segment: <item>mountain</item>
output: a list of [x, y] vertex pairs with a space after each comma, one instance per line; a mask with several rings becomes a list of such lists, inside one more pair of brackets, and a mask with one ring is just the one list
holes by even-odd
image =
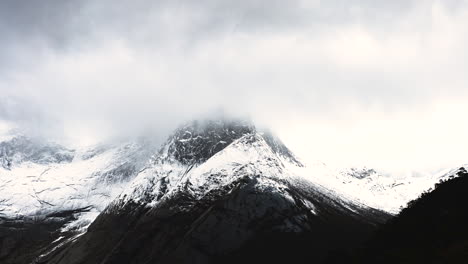
[[453, 172], [450, 178], [438, 184], [434, 190], [425, 193], [418, 199], [414, 201], [398, 215], [381, 228], [377, 234], [366, 245], [364, 249], [353, 257], [346, 257], [348, 263], [444, 263], [452, 264], [467, 263], [468, 257], [468, 212], [466, 208], [468, 201], [467, 188], [468, 190], [468, 173], [466, 167], [462, 167]]
[[343, 198], [320, 185], [316, 185], [295, 175], [292, 168], [303, 167], [302, 163], [276, 138], [270, 134], [259, 131], [253, 126], [245, 122], [228, 120], [193, 122], [177, 130], [162, 147], [149, 166], [136, 177], [125, 191], [110, 204], [89, 227], [87, 232], [71, 243], [51, 247], [46, 256], [36, 260], [40, 263], [204, 263], [235, 262], [239, 260], [280, 262], [286, 260], [294, 260], [298, 262], [321, 261], [333, 250], [356, 244], [364, 239], [389, 218], [389, 214]]
[[149, 138], [141, 138], [128, 141], [83, 148], [71, 148], [47, 141], [17, 136], [0, 143], [0, 263], [203, 263], [253, 261], [277, 263], [286, 261], [319, 263], [335, 252], [354, 249], [373, 234], [380, 226], [399, 212], [407, 203], [435, 185], [439, 180], [453, 177], [451, 172], [428, 177], [395, 179], [368, 168], [333, 169], [322, 163], [304, 164], [277, 138], [269, 132], [258, 130], [251, 122], [229, 119], [191, 121], [178, 128], [160, 147]]

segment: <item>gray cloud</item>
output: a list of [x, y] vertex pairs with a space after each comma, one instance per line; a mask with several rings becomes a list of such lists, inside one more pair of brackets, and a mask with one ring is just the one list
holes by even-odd
[[[115, 37], [126, 39], [136, 45], [141, 41], [150, 46], [162, 43], [169, 45], [179, 44], [184, 46], [218, 37], [222, 34], [228, 34], [234, 31], [254, 33], [289, 31], [297, 31], [301, 33], [305, 30], [320, 31], [323, 27], [327, 28], [331, 24], [365, 23], [374, 24], [378, 29], [387, 28], [420, 1], [346, 1], [342, 0], [326, 1], [313, 0], [309, 1], [294, 0], [285, 2], [280, 0], [270, 1], [261, 0], [253, 1], [169, 1], [63, 1], [47, 0], [34, 2], [20, 0], [18, 1], [3, 1], [0, 5], [0, 31], [4, 40], [2, 45], [23, 45], [29, 42], [33, 45], [45, 45], [53, 49], [64, 49], [84, 45], [90, 41], [102, 38]], [[454, 8], [459, 1], [444, 1], [444, 5]]]
[[[462, 1], [346, 1], [342, 0], [322, 1], [265, 1], [61, 1], [46, 0], [42, 1], [1, 1], [0, 6], [0, 97], [0, 119], [16, 122], [29, 131], [47, 135], [91, 135], [103, 137], [136, 134], [149, 130], [161, 137], [182, 120], [190, 119], [221, 108], [230, 113], [247, 115], [275, 129], [306, 155], [321, 153], [328, 158], [342, 161], [350, 156], [363, 160], [390, 159], [384, 153], [397, 153], [397, 147], [409, 146], [401, 131], [406, 127], [409, 137], [417, 137], [418, 133], [429, 133], [441, 151], [450, 151], [457, 144], [468, 145], [462, 136], [444, 145], [448, 134], [428, 132], [445, 120], [452, 120], [446, 126], [457, 124], [453, 116], [458, 114], [462, 117], [466, 110], [459, 102], [467, 99], [467, 39], [468, 6]], [[331, 134], [333, 128], [342, 132], [322, 140], [312, 139], [302, 132]], [[380, 145], [367, 143], [367, 138], [389, 137]], [[420, 142], [412, 147], [416, 156], [427, 142]], [[324, 141], [341, 154], [328, 153], [326, 145], [316, 146]], [[353, 149], [363, 145], [360, 156], [353, 154]], [[459, 160], [457, 152], [443, 161]], [[438, 160], [439, 156], [423, 157], [427, 160]], [[375, 126], [386, 127], [386, 131], [374, 130]], [[423, 125], [411, 120], [424, 120]], [[307, 153], [307, 149], [316, 149], [314, 153]], [[463, 125], [459, 130], [468, 131]], [[376, 154], [376, 147], [383, 150]]]

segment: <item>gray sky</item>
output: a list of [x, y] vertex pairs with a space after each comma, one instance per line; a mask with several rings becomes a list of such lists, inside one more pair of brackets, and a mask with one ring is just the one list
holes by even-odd
[[254, 1], [60, 1], [46, 0], [38, 1], [0, 1], [0, 119], [3, 123], [0, 128], [13, 125], [34, 134], [72, 139], [78, 142], [90, 142], [110, 137], [134, 135], [151, 129], [156, 137], [163, 137], [179, 122], [221, 109], [236, 115], [249, 115], [259, 123], [272, 128], [303, 159], [342, 164], [362, 164], [400, 173], [438, 169], [468, 162], [468, 105], [468, 51], [468, 2], [454, 0], [434, 1], [382, 0], [348, 1], [342, 0]]

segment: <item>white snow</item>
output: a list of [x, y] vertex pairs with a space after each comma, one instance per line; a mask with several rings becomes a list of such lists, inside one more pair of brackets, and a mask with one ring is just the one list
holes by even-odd
[[[259, 133], [254, 135], [247, 135], [235, 141], [199, 166], [192, 168], [181, 164], [162, 154], [164, 158], [142, 173], [137, 177], [121, 196], [125, 201], [132, 200], [138, 202], [150, 193], [153, 198], [161, 194], [160, 188], [163, 177], [167, 187], [165, 195], [168, 197], [183, 186], [190, 186], [191, 193], [200, 197], [212, 190], [228, 185], [240, 177], [247, 175], [261, 175], [263, 180], [278, 178], [293, 180], [298, 177], [308, 181], [322, 192], [349, 202], [357, 206], [367, 206], [396, 214], [411, 201], [419, 197], [422, 193], [431, 189], [442, 179], [448, 178], [455, 171], [447, 171], [440, 174], [424, 177], [411, 177], [400, 179], [382, 175], [372, 170], [365, 170], [369, 173], [360, 179], [351, 175], [360, 171], [352, 168], [346, 170], [331, 168], [324, 164], [319, 162], [301, 167], [286, 160], [272, 151]], [[313, 213], [316, 213], [314, 205], [306, 203]], [[153, 200], [147, 206], [154, 206], [160, 200]], [[253, 141], [251, 137], [256, 137]]]
[[198, 166], [193, 168], [189, 166], [181, 164], [167, 156], [162, 155], [163, 159], [155, 161], [154, 165], [138, 175], [120, 196], [122, 200], [126, 202], [130, 200], [138, 202], [150, 196], [154, 199], [147, 206], [154, 206], [159, 200], [153, 198], [161, 194], [161, 187], [163, 180], [166, 185], [165, 197], [169, 197], [176, 191], [184, 186], [190, 186], [190, 190], [195, 197], [201, 197], [212, 190], [221, 188], [246, 175], [262, 175], [261, 179], [288, 177], [288, 173], [284, 168], [284, 161], [276, 154], [272, 150], [259, 134], [252, 135], [248, 134], [232, 143], [227, 147], [213, 156], [205, 162]]
[[27, 216], [43, 216], [57, 211], [72, 210], [89, 207], [91, 211], [78, 214], [78, 219], [67, 226], [64, 231], [74, 228], [82, 229], [87, 227], [94, 219], [113, 199], [119, 195], [127, 184], [133, 178], [125, 179], [115, 175], [116, 179], [111, 179], [107, 173], [124, 166], [128, 163], [138, 166], [143, 166], [145, 158], [144, 150], [141, 145], [132, 142], [119, 145], [77, 150], [75, 157], [71, 162], [40, 164], [26, 161], [13, 165], [10, 171], [0, 166], [0, 215], [12, 218]]
[[382, 175], [377, 172], [372, 173], [368, 176], [360, 179], [349, 175], [347, 170], [332, 168], [328, 167], [324, 164], [317, 163], [311, 166], [306, 166], [302, 168], [294, 167], [295, 173], [310, 181], [325, 187], [336, 192], [353, 201], [364, 204], [370, 207], [378, 209], [394, 214], [397, 214], [402, 209], [411, 201], [417, 199], [422, 193], [431, 189], [440, 181], [454, 174], [455, 170], [449, 170], [439, 174], [417, 177], [415, 176], [403, 178], [396, 178], [389, 176]]

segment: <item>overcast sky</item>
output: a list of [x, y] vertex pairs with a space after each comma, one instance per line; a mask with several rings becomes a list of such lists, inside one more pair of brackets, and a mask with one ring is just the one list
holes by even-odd
[[31, 134], [90, 142], [112, 137], [134, 135], [150, 130], [157, 137], [163, 137], [180, 122], [222, 109], [228, 113], [250, 116], [260, 124], [270, 127], [305, 161], [319, 160], [329, 163], [345, 165], [362, 164], [397, 173], [409, 173], [435, 170], [468, 162], [468, 5], [467, 1], [445, 0], [441, 1], [379, 0], [346, 1], [342, 0], [321, 0], [180, 1], [39, 1], [7, 0], [0, 3], [0, 132], [13, 125]]

